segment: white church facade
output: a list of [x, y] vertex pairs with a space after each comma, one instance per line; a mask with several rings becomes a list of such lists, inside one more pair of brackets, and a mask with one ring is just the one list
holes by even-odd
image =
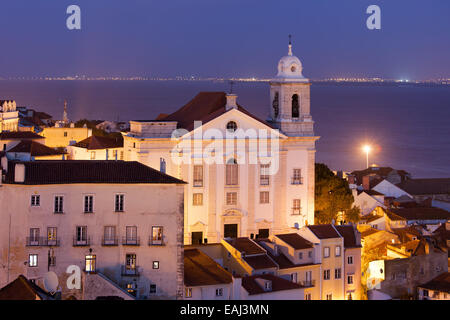
[[265, 237], [314, 223], [314, 184], [315, 142], [320, 138], [314, 135], [312, 118], [310, 112], [310, 82], [302, 74], [302, 63], [293, 53], [290, 42], [288, 55], [281, 58], [278, 65], [278, 74], [270, 83], [270, 101], [267, 120], [259, 119], [236, 103], [237, 95], [220, 92], [201, 92], [183, 107], [170, 115], [162, 114], [155, 120], [130, 122], [130, 132], [124, 135], [124, 160], [141, 162], [187, 182], [184, 198], [184, 244], [215, 243], [226, 237]]

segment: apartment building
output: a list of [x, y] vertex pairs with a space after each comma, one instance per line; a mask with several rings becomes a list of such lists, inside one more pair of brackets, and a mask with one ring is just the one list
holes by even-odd
[[79, 266], [83, 273], [97, 273], [107, 278], [139, 299], [168, 299], [183, 298], [183, 210], [184, 182], [136, 162], [110, 161], [36, 161], [27, 162], [8, 161], [3, 157], [1, 162], [3, 179], [0, 188], [1, 217], [0, 234], [0, 288], [22, 274], [29, 279], [40, 279], [49, 271], [54, 271], [58, 276], [63, 298], [80, 293], [76, 290], [67, 288], [66, 283], [68, 265]]
[[124, 160], [123, 145], [123, 140], [118, 138], [102, 137], [93, 135], [89, 137], [72, 145], [66, 147], [69, 154], [69, 158], [72, 160]]

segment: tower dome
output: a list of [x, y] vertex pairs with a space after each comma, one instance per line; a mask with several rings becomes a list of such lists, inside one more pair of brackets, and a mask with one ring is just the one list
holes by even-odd
[[282, 81], [299, 81], [303, 82], [308, 81], [302, 74], [303, 67], [301, 62], [299, 58], [292, 54], [292, 45], [291, 40], [289, 40], [288, 51], [288, 55], [284, 56], [279, 60], [278, 67], [278, 72], [275, 80]]

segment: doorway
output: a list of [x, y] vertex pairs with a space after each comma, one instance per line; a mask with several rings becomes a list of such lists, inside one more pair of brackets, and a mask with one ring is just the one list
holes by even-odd
[[237, 238], [238, 236], [238, 224], [224, 224], [224, 238]]
[[192, 244], [202, 244], [203, 242], [203, 232], [192, 232]]

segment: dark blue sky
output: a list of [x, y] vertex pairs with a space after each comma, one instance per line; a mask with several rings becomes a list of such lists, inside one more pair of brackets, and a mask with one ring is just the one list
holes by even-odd
[[[287, 34], [293, 34], [294, 52], [303, 62], [305, 75], [312, 78], [347, 76], [365, 76], [419, 79], [450, 77], [450, 0], [444, 0], [279, 0], [275, 1], [257, 0], [155, 0], [1, 0], [0, 5], [0, 77], [86, 74], [93, 76], [163, 76], [171, 77], [179, 75], [212, 76], [245, 76], [268, 77], [275, 75], [278, 59], [287, 52]], [[69, 31], [66, 27], [66, 8], [71, 4], [80, 5], [82, 12], [82, 31]], [[366, 28], [366, 8], [371, 4], [380, 5], [382, 12], [382, 30], [371, 31]]]

